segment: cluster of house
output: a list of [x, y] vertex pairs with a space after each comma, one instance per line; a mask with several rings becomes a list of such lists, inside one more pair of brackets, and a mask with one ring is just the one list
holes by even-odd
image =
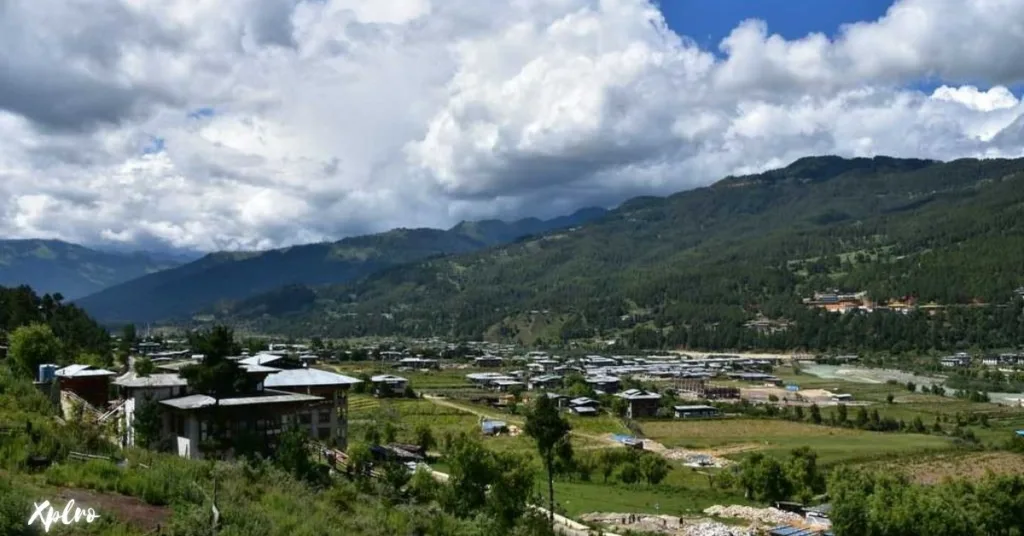
[[[1024, 353], [1008, 352], [1009, 353], [991, 354], [987, 354], [978, 358], [977, 361], [986, 366], [997, 367], [995, 366], [1015, 367], [1024, 366]], [[940, 361], [941, 365], [946, 368], [963, 368], [970, 367], [975, 360], [968, 352], [959, 352], [953, 355], [941, 358]]]
[[837, 291], [823, 292], [817, 292], [810, 298], [803, 298], [804, 306], [824, 309], [831, 312], [846, 313], [859, 310], [867, 312], [878, 311], [890, 311], [906, 314], [916, 309], [933, 315], [946, 307], [935, 302], [921, 303], [914, 297], [906, 297], [898, 299], [893, 299], [883, 302], [875, 302], [870, 299], [865, 291], [850, 293], [845, 293]]
[[[740, 397], [740, 389], [736, 386], [711, 384], [708, 380], [718, 376], [724, 376], [734, 380], [778, 384], [782, 381], [769, 374], [748, 370], [753, 369], [769, 369], [778, 363], [778, 358], [751, 359], [734, 356], [714, 356], [696, 361], [683, 356], [650, 356], [643, 358], [619, 356], [606, 357], [594, 355], [568, 360], [553, 358], [541, 352], [533, 352], [527, 356], [528, 363], [523, 369], [506, 372], [476, 372], [465, 375], [468, 381], [477, 386], [502, 392], [525, 391], [543, 391], [548, 396], [556, 399], [564, 410], [583, 416], [600, 414], [600, 401], [584, 397], [574, 399], [552, 392], [564, 386], [565, 376], [577, 373], [597, 395], [611, 395], [625, 401], [626, 416], [632, 418], [654, 417], [658, 412], [662, 396], [658, 393], [633, 389], [622, 391], [622, 378], [628, 377], [647, 380], [672, 380], [675, 390], [688, 393], [699, 399], [736, 399]], [[704, 405], [675, 406], [672, 411], [677, 418], [709, 417], [719, 414], [716, 408]]]
[[70, 399], [87, 406], [103, 419], [117, 419], [123, 445], [135, 445], [135, 415], [143, 404], [159, 403], [163, 438], [171, 442], [179, 455], [188, 458], [202, 458], [203, 454], [199, 446], [210, 436], [215, 413], [217, 422], [228, 422], [227, 436], [246, 433], [262, 436], [270, 443], [289, 426], [296, 425], [308, 431], [309, 437], [342, 449], [347, 444], [347, 414], [349, 389], [361, 380], [312, 367], [301, 359], [280, 353], [262, 353], [249, 357], [241, 356], [234, 358], [252, 381], [253, 391], [219, 399], [194, 391], [180, 374], [182, 368], [203, 358], [198, 356], [184, 360], [159, 362], [154, 373], [144, 376], [131, 371], [122, 375], [87, 365], [72, 365], [61, 368], [51, 365], [40, 366], [38, 383], [42, 386], [57, 385], [62, 401]]

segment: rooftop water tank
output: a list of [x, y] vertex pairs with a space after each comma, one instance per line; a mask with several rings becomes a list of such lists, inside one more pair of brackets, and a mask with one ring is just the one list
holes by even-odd
[[54, 379], [56, 370], [58, 370], [58, 366], [55, 364], [40, 364], [38, 374], [38, 379], [40, 383], [46, 383], [51, 381]]

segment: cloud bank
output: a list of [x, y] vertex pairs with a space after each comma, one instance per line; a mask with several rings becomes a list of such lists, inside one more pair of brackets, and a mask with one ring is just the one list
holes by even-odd
[[[758, 20], [743, 21], [712, 51], [672, 32], [650, 0], [374, 0], [5, 0], [0, 6], [0, 237], [55, 237], [82, 243], [205, 250], [269, 248], [406, 226], [448, 226], [462, 219], [557, 215], [588, 204], [614, 204], [632, 195], [668, 193], [710, 183], [722, 176], [776, 167], [808, 154], [888, 155], [945, 159], [972, 156], [1021, 156], [1024, 151], [1024, 105], [1008, 88], [1024, 81], [1024, 3], [1014, 0], [900, 0], [880, 20], [847, 25], [833, 38], [816, 33], [797, 40], [782, 39]], [[938, 82], [938, 90], [919, 91], [921, 81]]]

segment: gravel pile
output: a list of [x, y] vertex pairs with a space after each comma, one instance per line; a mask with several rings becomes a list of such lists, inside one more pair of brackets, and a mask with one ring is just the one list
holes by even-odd
[[738, 527], [725, 525], [721, 523], [710, 521], [691, 524], [683, 530], [680, 534], [684, 536], [754, 536], [756, 533], [749, 529]]
[[729, 466], [733, 461], [708, 454], [679, 449], [674, 449], [665, 451], [661, 453], [666, 459], [677, 461], [682, 461], [687, 465], [697, 467], [714, 467], [719, 468]]
[[758, 508], [734, 505], [732, 506], [713, 506], [703, 511], [708, 515], [729, 518], [735, 518], [747, 520], [757, 525], [770, 525], [774, 526], [798, 523], [804, 522], [804, 518], [800, 515], [784, 511], [774, 508]]
[[593, 513], [580, 516], [586, 521], [608, 526], [615, 530], [630, 530], [674, 536], [753, 536], [757, 533], [747, 528], [731, 526], [705, 519], [688, 519], [665, 515], [660, 516], [643, 514], [597, 513]]

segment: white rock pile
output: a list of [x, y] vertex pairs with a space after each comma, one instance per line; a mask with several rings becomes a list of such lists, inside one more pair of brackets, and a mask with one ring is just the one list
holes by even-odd
[[759, 508], [744, 506], [735, 505], [731, 506], [712, 506], [703, 511], [706, 515], [727, 518], [736, 518], [746, 520], [756, 525], [765, 525], [776, 526], [803, 522], [804, 518], [798, 514], [787, 512], [774, 508]]

